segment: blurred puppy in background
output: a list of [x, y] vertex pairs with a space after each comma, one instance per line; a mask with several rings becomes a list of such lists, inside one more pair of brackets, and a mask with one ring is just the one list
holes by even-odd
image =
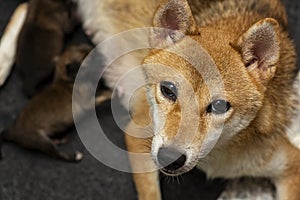
[[[72, 95], [75, 78], [81, 64], [84, 59], [90, 51], [91, 47], [87, 45], [80, 45], [78, 46], [71, 46], [64, 52], [62, 56], [58, 58], [56, 62], [55, 77], [53, 83], [47, 87], [40, 93], [31, 99], [19, 115], [14, 125], [10, 128], [4, 131], [1, 137], [5, 140], [12, 141], [26, 148], [37, 150], [41, 151], [54, 157], [69, 161], [79, 161], [83, 158], [81, 152], [69, 153], [63, 152], [57, 148], [57, 144], [62, 144], [66, 142], [66, 135], [62, 133], [72, 126], [74, 122], [72, 112]], [[98, 105], [111, 97], [111, 92], [105, 92], [105, 91], [98, 96], [97, 95], [95, 104], [90, 99], [83, 103], [78, 101], [86, 100], [85, 96], [74, 100], [73, 105], [76, 110], [76, 114], [82, 115], [86, 111], [96, 104]], [[89, 89], [88, 84], [84, 83], [80, 83], [79, 87], [75, 90], [79, 90], [79, 94], [85, 94], [85, 90]]]
[[71, 1], [67, 0], [30, 0], [29, 2], [27, 15], [18, 39], [16, 54], [16, 64], [17, 70], [23, 81], [23, 87], [24, 91], [27, 96], [32, 96], [46, 83], [53, 77], [54, 67], [54, 58], [59, 55], [63, 49], [65, 36], [66, 34], [71, 32], [74, 28], [75, 23], [72, 19]]

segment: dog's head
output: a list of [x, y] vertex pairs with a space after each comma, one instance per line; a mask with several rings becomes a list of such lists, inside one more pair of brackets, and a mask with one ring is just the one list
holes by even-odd
[[81, 65], [85, 58], [90, 52], [93, 48], [89, 45], [85, 44], [80, 44], [82, 45], [73, 45], [67, 48], [60, 57], [56, 57], [55, 60], [56, 65], [55, 72], [55, 76], [56, 80], [62, 80], [72, 82], [74, 82]]
[[[143, 62], [144, 68], [148, 83], [147, 94], [149, 102], [151, 106], [153, 123], [155, 133], [152, 141], [151, 152], [155, 163], [166, 173], [170, 175], [176, 175], [186, 172], [194, 167], [200, 159], [204, 157], [217, 145], [224, 145], [237, 134], [248, 127], [261, 109], [267, 85], [274, 75], [276, 70], [276, 65], [279, 59], [280, 47], [278, 36], [278, 24], [276, 20], [268, 18], [250, 22], [244, 22], [240, 18], [223, 20], [218, 23], [198, 28], [188, 3], [184, 0], [171, 0], [159, 7], [154, 18], [154, 26], [161, 28], [153, 31], [151, 39], [152, 44], [159, 48], [150, 52]], [[267, 123], [262, 117], [260, 123]]]

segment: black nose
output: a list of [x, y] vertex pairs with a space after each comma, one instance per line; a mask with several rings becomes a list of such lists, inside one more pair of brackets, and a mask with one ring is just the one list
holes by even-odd
[[177, 170], [183, 166], [185, 166], [184, 165], [186, 161], [186, 156], [180, 152], [174, 149], [168, 148], [160, 148], [157, 155], [158, 161], [161, 166], [168, 171], [173, 171]]

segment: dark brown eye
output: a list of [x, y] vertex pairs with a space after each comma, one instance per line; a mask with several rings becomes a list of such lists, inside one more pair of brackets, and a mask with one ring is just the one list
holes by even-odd
[[246, 65], [246, 67], [248, 67], [252, 65], [258, 61], [258, 58], [255, 57], [251, 59]]
[[164, 81], [160, 83], [160, 86], [161, 92], [163, 95], [165, 97], [170, 100], [174, 102], [177, 100], [177, 90], [176, 86], [172, 83], [167, 81]]
[[66, 65], [66, 72], [69, 78], [75, 79], [76, 76], [81, 65], [79, 62], [75, 62], [75, 61]]
[[224, 100], [216, 100], [212, 102], [207, 108], [207, 113], [219, 114], [223, 114], [227, 112], [231, 107], [230, 103]]

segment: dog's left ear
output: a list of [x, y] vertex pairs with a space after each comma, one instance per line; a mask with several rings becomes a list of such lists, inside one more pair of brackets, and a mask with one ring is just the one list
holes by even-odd
[[166, 47], [171, 45], [183, 38], [185, 34], [192, 33], [196, 31], [196, 23], [193, 17], [192, 12], [188, 3], [187, 0], [165, 0], [158, 8], [154, 17], [153, 22], [154, 27], [158, 27], [153, 32], [151, 36], [151, 45], [155, 47]]
[[274, 77], [276, 70], [276, 65], [279, 59], [280, 55], [280, 43], [278, 34], [279, 30], [279, 26], [278, 22], [274, 19], [270, 18], [266, 18], [261, 20], [256, 23], [238, 39], [238, 43], [237, 44], [242, 56], [244, 62], [249, 71], [255, 79], [265, 85], [268, 81]]

